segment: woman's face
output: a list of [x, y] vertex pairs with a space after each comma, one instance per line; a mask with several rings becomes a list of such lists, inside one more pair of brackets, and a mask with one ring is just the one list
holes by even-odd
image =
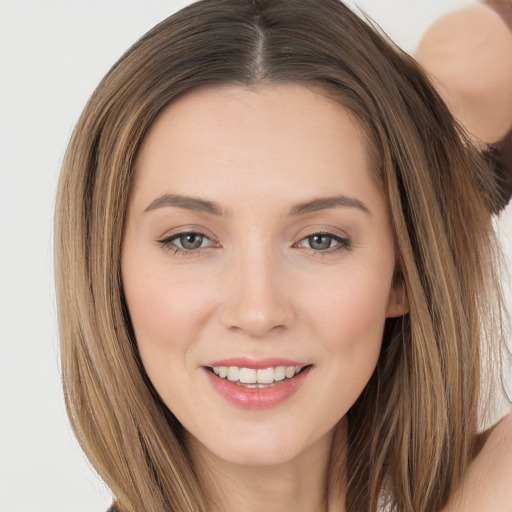
[[396, 253], [386, 203], [369, 172], [365, 142], [357, 125], [342, 106], [301, 86], [289, 84], [251, 89], [233, 86], [197, 90], [177, 100], [160, 115], [145, 138], [138, 160], [127, 216], [122, 261], [124, 290], [144, 368], [161, 398], [188, 431], [193, 444], [226, 461], [255, 465], [289, 462], [326, 438], [362, 392], [377, 363], [385, 318], [405, 313], [400, 289], [392, 285]]

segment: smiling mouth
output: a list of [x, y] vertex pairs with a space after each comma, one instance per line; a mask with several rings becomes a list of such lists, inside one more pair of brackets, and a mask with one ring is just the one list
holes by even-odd
[[271, 387], [278, 383], [292, 379], [306, 369], [313, 365], [297, 366], [286, 366], [285, 365], [260, 369], [232, 366], [214, 366], [209, 368], [211, 372], [220, 378], [228, 381], [236, 385], [247, 388], [256, 388], [261, 389]]
[[288, 360], [250, 360], [246, 358], [234, 358], [230, 360], [225, 360], [211, 363], [203, 368], [213, 389], [222, 397], [233, 405], [239, 408], [256, 410], [272, 408], [291, 398], [303, 385], [314, 365]]

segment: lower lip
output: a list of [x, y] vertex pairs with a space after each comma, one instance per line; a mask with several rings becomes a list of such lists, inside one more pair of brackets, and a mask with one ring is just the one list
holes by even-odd
[[209, 369], [205, 369], [211, 384], [218, 393], [229, 402], [239, 407], [247, 409], [262, 409], [271, 408], [283, 402], [292, 396], [301, 387], [308, 375], [312, 367], [309, 366], [294, 377], [290, 379], [279, 381], [270, 386], [263, 388], [249, 388], [242, 385], [238, 385], [226, 379], [218, 377]]

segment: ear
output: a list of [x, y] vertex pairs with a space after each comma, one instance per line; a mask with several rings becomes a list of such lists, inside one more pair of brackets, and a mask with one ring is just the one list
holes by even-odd
[[390, 290], [386, 314], [386, 318], [398, 317], [402, 316], [409, 312], [409, 302], [405, 283], [400, 272], [396, 272], [393, 277], [393, 281]]

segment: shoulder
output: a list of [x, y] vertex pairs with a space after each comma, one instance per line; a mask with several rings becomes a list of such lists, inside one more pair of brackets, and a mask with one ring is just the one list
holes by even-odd
[[462, 484], [450, 501], [448, 506], [442, 512], [480, 512], [484, 510], [490, 512], [510, 512], [512, 508], [512, 414], [508, 414], [490, 430], [489, 434], [480, 452], [472, 463]]

